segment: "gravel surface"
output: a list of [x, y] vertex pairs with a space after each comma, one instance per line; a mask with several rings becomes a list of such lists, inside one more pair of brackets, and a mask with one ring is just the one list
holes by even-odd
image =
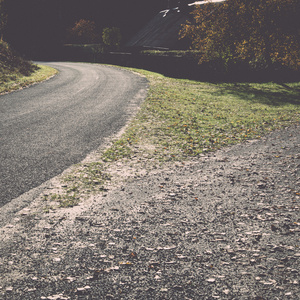
[[162, 169], [153, 170], [142, 176], [135, 177], [103, 194], [93, 196], [76, 207], [43, 213], [41, 209], [43, 202], [37, 198], [31, 205], [15, 214], [1, 229], [2, 242], [0, 248], [0, 299], [257, 299], [299, 299], [299, 262], [300, 258], [299, 239], [300, 221], [299, 217], [300, 183], [299, 174], [300, 144], [299, 125], [269, 135], [259, 140], [246, 142], [188, 162], [171, 164]]

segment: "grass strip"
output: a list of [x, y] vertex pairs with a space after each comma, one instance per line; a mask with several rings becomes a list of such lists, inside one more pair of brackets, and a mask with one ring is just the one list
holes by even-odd
[[282, 84], [273, 82], [263, 83], [212, 83], [170, 78], [159, 74], [142, 70], [133, 70], [147, 77], [150, 83], [150, 89], [148, 97], [142, 106], [140, 111], [127, 130], [123, 137], [104, 153], [104, 160], [118, 160], [132, 155], [132, 150], [138, 148], [143, 151], [150, 151], [153, 157], [161, 161], [180, 160], [186, 160], [209, 151], [214, 151], [223, 147], [250, 139], [256, 139], [270, 132], [299, 122], [300, 82]]
[[36, 71], [34, 71], [31, 75], [27, 76], [17, 73], [6, 74], [5, 78], [0, 78], [0, 94], [2, 94], [14, 91], [25, 87], [35, 83], [43, 81], [55, 75], [58, 71], [50, 67], [42, 65], [38, 65], [37, 68], [38, 67]]

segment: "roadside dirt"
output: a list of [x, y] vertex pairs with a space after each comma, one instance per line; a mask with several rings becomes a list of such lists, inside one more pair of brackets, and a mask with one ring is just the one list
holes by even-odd
[[0, 299], [257, 299], [300, 299], [299, 278], [300, 251], [299, 246], [300, 219], [299, 215], [300, 187], [299, 169], [300, 165], [300, 142], [299, 125], [271, 134], [259, 140], [245, 142], [188, 162], [173, 163], [161, 168], [144, 170], [142, 161], [130, 167], [120, 164], [115, 167], [115, 174], [127, 181], [118, 180], [119, 184], [111, 185], [109, 191], [92, 197], [73, 208], [43, 211], [43, 199], [39, 197], [29, 205], [11, 215], [10, 219], [6, 219], [0, 230]]

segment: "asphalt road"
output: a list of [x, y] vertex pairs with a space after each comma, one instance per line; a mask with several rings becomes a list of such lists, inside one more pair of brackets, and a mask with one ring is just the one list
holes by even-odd
[[143, 100], [146, 94], [147, 80], [128, 71], [102, 65], [60, 62], [47, 64], [59, 70], [59, 74], [47, 81], [16, 92], [0, 96], [0, 207], [15, 198], [59, 174], [71, 165], [80, 162], [86, 155], [100, 146], [106, 138], [116, 133], [125, 125], [131, 114], [131, 110]]

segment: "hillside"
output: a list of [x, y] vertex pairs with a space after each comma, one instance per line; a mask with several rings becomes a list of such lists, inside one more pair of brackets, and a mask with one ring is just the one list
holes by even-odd
[[45, 65], [34, 65], [33, 63], [26, 60], [21, 57], [10, 47], [8, 43], [0, 40], [0, 95], [6, 93], [23, 88], [35, 83], [43, 81], [53, 76], [57, 73], [57, 70]]
[[5, 41], [0, 41], [0, 84], [7, 83], [5, 82], [13, 81], [22, 76], [28, 76], [32, 74], [36, 69], [37, 71], [37, 67], [30, 62], [25, 60], [19, 56], [16, 52], [12, 50], [8, 43], [4, 42]]

